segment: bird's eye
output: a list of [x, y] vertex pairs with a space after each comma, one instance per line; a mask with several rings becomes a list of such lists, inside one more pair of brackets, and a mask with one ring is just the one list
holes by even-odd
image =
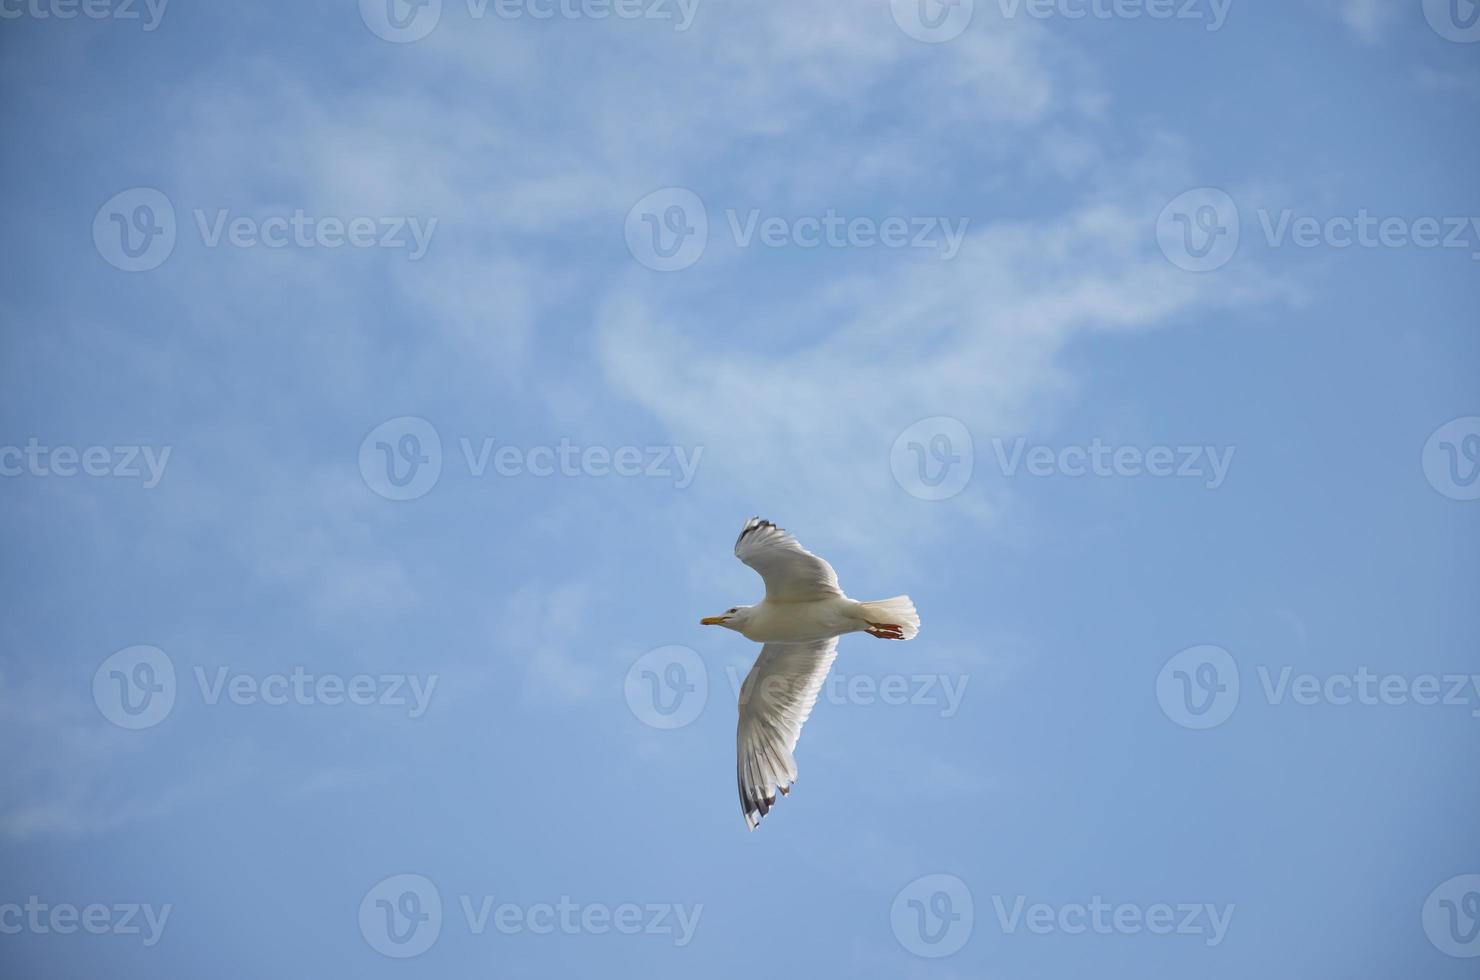
[[733, 614], [737, 612], [739, 610], [736, 608], [732, 608], [727, 611], [727, 614]]

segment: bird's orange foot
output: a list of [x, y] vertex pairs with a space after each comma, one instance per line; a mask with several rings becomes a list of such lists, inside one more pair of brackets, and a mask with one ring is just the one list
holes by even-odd
[[901, 626], [893, 624], [880, 624], [870, 623], [868, 633], [875, 637], [883, 639], [904, 640], [904, 632]]

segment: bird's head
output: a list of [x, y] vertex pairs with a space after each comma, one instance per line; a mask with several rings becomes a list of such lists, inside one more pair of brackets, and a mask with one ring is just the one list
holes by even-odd
[[723, 626], [730, 629], [739, 631], [748, 620], [752, 607], [748, 606], [740, 606], [729, 609], [719, 616], [706, 617], [700, 620], [700, 625], [711, 626]]

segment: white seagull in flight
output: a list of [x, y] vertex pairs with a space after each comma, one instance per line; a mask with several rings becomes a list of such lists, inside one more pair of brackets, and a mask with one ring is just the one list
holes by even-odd
[[882, 639], [909, 640], [916, 636], [921, 622], [908, 595], [868, 603], [851, 600], [840, 589], [835, 571], [825, 560], [805, 550], [792, 535], [768, 521], [753, 517], [741, 531], [735, 546], [735, 556], [758, 572], [765, 583], [765, 596], [758, 605], [733, 607], [721, 615], [701, 619], [701, 625], [722, 625], [764, 645], [740, 692], [737, 738], [737, 777], [741, 807], [748, 827], [753, 831], [775, 803], [776, 789], [786, 796], [798, 775], [793, 753], [802, 727], [811, 711], [836, 654], [838, 636], [861, 631]]

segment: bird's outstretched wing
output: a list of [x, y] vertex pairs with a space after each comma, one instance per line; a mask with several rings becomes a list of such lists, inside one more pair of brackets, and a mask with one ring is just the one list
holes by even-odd
[[753, 831], [775, 803], [777, 789], [785, 796], [798, 776], [793, 753], [802, 728], [814, 706], [823, 683], [836, 655], [837, 637], [812, 643], [766, 643], [741, 687], [737, 733], [737, 780], [741, 807], [748, 827]]
[[792, 535], [768, 521], [753, 517], [744, 527], [735, 545], [736, 556], [759, 573], [765, 582], [767, 599], [780, 602], [813, 601], [828, 597], [842, 596], [834, 570], [826, 561], [805, 550]]

